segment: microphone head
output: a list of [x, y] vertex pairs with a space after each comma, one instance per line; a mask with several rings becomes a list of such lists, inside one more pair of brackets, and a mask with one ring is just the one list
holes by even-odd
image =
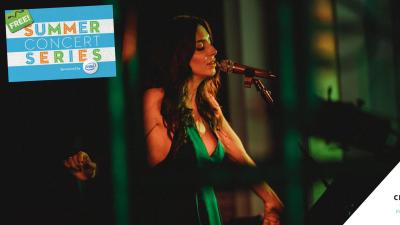
[[227, 59], [224, 59], [217, 63], [218, 68], [219, 66], [220, 71], [227, 73], [231, 73], [246, 74], [246, 71], [251, 70], [254, 74], [254, 76], [262, 78], [268, 78], [266, 79], [276, 78], [276, 76], [270, 71], [260, 69], [251, 67], [236, 63], [231, 60]]
[[220, 70], [226, 73], [233, 72], [233, 69], [234, 65], [233, 61], [227, 59], [223, 59], [225, 60], [222, 60], [217, 64]]

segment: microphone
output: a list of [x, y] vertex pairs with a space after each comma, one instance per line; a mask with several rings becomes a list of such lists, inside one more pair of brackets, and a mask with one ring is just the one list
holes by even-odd
[[270, 79], [275, 78], [277, 77], [270, 71], [260, 69], [248, 66], [234, 62], [233, 61], [228, 59], [223, 59], [225, 60], [222, 60], [218, 63], [217, 64], [221, 71], [228, 73], [246, 74], [250, 71], [251, 73], [254, 72], [254, 76], [262, 78], [266, 78]]

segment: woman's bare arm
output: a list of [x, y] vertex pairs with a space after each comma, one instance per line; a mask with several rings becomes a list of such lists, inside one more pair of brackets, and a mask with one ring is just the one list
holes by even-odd
[[[222, 123], [220, 129], [216, 131], [217, 135], [224, 147], [226, 153], [228, 157], [234, 162], [242, 165], [257, 166], [253, 160], [247, 153], [240, 139], [231, 127], [228, 122], [225, 118], [215, 98], [211, 97], [211, 102], [217, 110], [216, 109], [217, 116], [221, 117]], [[279, 224], [279, 215], [283, 209], [283, 204], [282, 202], [270, 186], [265, 182], [261, 182], [252, 186], [252, 190], [261, 198], [264, 203], [264, 224]]]
[[143, 109], [144, 127], [146, 139], [148, 154], [148, 161], [150, 166], [154, 166], [164, 160], [168, 154], [170, 147], [172, 142], [167, 133], [167, 129], [164, 125], [161, 113], [161, 105], [164, 94], [163, 90], [159, 88], [153, 88], [145, 91], [143, 98]]

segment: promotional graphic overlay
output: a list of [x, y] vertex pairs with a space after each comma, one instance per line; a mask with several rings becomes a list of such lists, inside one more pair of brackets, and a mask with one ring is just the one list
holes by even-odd
[[392, 170], [359, 207], [343, 225], [373, 225], [377, 224], [392, 225], [396, 225], [400, 224], [400, 178], [400, 163], [398, 163]]
[[101, 5], [97, 6], [69, 7], [5, 10], [8, 71], [8, 81], [13, 82], [70, 79], [112, 77], [116, 77], [116, 72], [115, 51], [113, 10], [112, 5]]

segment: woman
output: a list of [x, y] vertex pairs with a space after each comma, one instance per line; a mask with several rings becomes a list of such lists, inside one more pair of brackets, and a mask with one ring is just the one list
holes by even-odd
[[[167, 30], [168, 34], [163, 36], [164, 46], [160, 48], [162, 52], [156, 60], [160, 69], [161, 87], [146, 89], [143, 100], [144, 124], [148, 154], [148, 162], [155, 170], [162, 171], [195, 171], [196, 169], [209, 168], [221, 162], [225, 156], [235, 163], [254, 166], [254, 162], [246, 152], [240, 140], [228, 123], [223, 114], [221, 108], [216, 100], [216, 96], [219, 85], [219, 75], [216, 58], [217, 51], [213, 46], [211, 30], [207, 22], [201, 18], [190, 16], [177, 16], [169, 24]], [[153, 217], [155, 224], [208, 224], [213, 225], [222, 224], [213, 188], [209, 185], [195, 186], [188, 178], [186, 186], [179, 182], [180, 185], [165, 185], [158, 188], [157, 200], [160, 204]], [[254, 192], [263, 200], [265, 208], [263, 224], [279, 224], [279, 214], [283, 208], [283, 204], [275, 193], [266, 183], [253, 185]]]

